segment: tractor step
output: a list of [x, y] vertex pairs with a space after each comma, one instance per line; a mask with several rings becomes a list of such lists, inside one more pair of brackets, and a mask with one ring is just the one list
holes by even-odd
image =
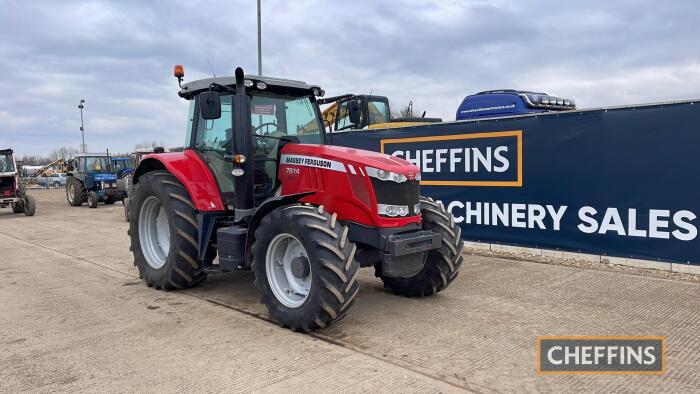
[[219, 260], [219, 267], [221, 271], [234, 271], [244, 269], [246, 261], [245, 255], [246, 247], [246, 241], [248, 230], [246, 227], [232, 226], [230, 227], [222, 227], [217, 230], [217, 244]]

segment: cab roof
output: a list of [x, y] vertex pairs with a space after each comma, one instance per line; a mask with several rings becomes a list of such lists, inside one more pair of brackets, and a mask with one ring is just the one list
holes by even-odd
[[[189, 98], [194, 94], [209, 89], [210, 84], [215, 83], [226, 86], [235, 86], [235, 76], [225, 76], [219, 77], [207, 78], [193, 81], [183, 84], [179, 94], [182, 97]], [[321, 88], [317, 85], [310, 85], [302, 81], [248, 74], [244, 76], [246, 80], [251, 80], [254, 82], [261, 81], [271, 87], [278, 87], [305, 90], [310, 90], [313, 88]], [[246, 88], [248, 89], [257, 90], [253, 88]]]

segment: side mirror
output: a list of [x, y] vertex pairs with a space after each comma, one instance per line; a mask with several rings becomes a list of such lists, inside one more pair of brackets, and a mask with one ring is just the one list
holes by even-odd
[[354, 124], [359, 127], [360, 125], [361, 120], [361, 116], [360, 107], [358, 101], [353, 99], [348, 102], [348, 114], [350, 122]]
[[212, 91], [208, 91], [199, 94], [197, 98], [197, 104], [199, 108], [200, 112], [202, 118], [206, 120], [219, 119], [221, 116], [221, 109], [220, 96], [218, 92]]

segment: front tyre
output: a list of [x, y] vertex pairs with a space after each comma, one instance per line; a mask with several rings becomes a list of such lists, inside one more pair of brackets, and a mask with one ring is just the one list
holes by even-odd
[[24, 199], [24, 205], [23, 209], [25, 216], [34, 216], [36, 209], [36, 205], [34, 197], [29, 195], [26, 195]]
[[96, 208], [99, 200], [97, 195], [94, 191], [90, 191], [87, 195], [87, 201], [89, 208]]
[[377, 276], [381, 278], [386, 288], [396, 294], [408, 297], [421, 297], [433, 295], [445, 289], [457, 277], [459, 268], [463, 261], [461, 254], [463, 247], [463, 242], [461, 238], [461, 228], [455, 224], [453, 215], [447, 211], [442, 203], [437, 203], [431, 198], [421, 197], [420, 201], [423, 227], [424, 230], [431, 230], [442, 234], [442, 243], [440, 248], [428, 251], [424, 268], [419, 274], [409, 278], [395, 278], [382, 275], [380, 264], [375, 267]]
[[284, 326], [296, 331], [309, 331], [327, 326], [343, 318], [353, 304], [359, 289], [358, 279], [359, 265], [354, 259], [356, 247], [348, 238], [348, 228], [337, 223], [336, 215], [325, 212], [323, 207], [296, 204], [276, 209], [263, 218], [255, 233], [255, 242], [253, 246], [253, 261], [256, 285], [262, 294], [261, 302], [266, 305], [271, 316]]
[[187, 288], [203, 281], [207, 277], [198, 258], [198, 236], [196, 210], [187, 191], [177, 178], [166, 171], [153, 171], [142, 176], [129, 203], [131, 212], [129, 232], [134, 260], [134, 265], [138, 268], [140, 277], [144, 279], [148, 286], [166, 290]]
[[12, 206], [13, 213], [17, 214], [19, 213], [23, 213], [24, 211], [24, 201], [22, 200], [18, 200], [20, 201], [15, 202]]

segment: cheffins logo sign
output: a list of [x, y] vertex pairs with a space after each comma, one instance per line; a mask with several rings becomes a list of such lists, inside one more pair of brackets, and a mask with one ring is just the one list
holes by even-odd
[[402, 158], [420, 167], [422, 178], [421, 185], [438, 186], [490, 186], [521, 187], [523, 183], [523, 173], [522, 130], [510, 131], [419, 137], [388, 139], [382, 139], [380, 143], [382, 152]]

